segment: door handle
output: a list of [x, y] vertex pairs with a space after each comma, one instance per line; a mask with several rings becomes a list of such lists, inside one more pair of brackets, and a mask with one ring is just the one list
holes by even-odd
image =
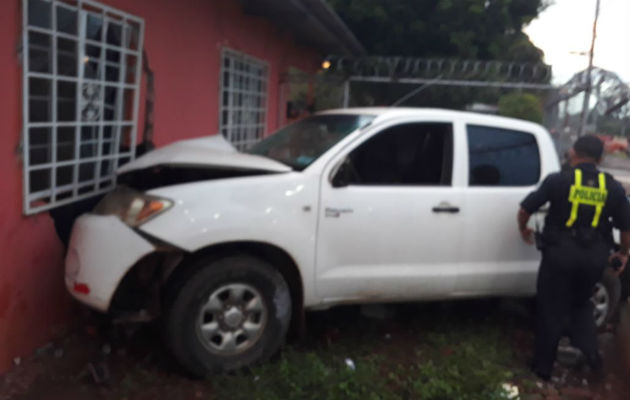
[[432, 208], [433, 213], [448, 213], [453, 214], [458, 213], [460, 212], [460, 208], [456, 206], [450, 204], [446, 202], [443, 202], [438, 205]]

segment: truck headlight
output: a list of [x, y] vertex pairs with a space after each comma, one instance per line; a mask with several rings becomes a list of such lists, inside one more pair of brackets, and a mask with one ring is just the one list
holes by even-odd
[[144, 223], [169, 209], [174, 203], [170, 200], [145, 194], [123, 186], [118, 186], [98, 203], [93, 212], [100, 215], [116, 215], [129, 226], [136, 227]]

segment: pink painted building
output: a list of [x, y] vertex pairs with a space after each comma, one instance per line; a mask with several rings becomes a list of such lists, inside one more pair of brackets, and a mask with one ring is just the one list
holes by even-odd
[[0, 206], [0, 374], [10, 368], [13, 357], [28, 356], [36, 347], [46, 342], [57, 327], [65, 325], [75, 311], [63, 285], [64, 241], [74, 216], [114, 185], [113, 170], [136, 155], [136, 147], [159, 146], [181, 139], [221, 133], [238, 146], [245, 147], [286, 122], [287, 96], [283, 78], [291, 67], [310, 73], [316, 72], [326, 54], [358, 54], [364, 50], [324, 0], [99, 0], [3, 0], [0, 15], [0, 168], [2, 180]]

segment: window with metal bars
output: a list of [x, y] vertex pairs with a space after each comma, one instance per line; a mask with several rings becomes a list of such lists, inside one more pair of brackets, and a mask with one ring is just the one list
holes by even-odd
[[220, 99], [220, 131], [236, 148], [243, 150], [248, 148], [264, 136], [266, 125], [268, 68], [267, 63], [241, 53], [228, 49], [223, 49], [222, 54], [221, 88]]
[[23, 109], [24, 213], [31, 214], [109, 191], [115, 184], [114, 169], [134, 158], [137, 127], [140, 78], [142, 61], [143, 23], [142, 19], [99, 3], [87, 0], [23, 0]]

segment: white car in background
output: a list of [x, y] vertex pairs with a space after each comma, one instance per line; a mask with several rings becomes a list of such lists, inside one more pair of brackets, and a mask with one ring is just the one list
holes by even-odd
[[[74, 297], [90, 307], [119, 317], [163, 319], [168, 346], [180, 363], [194, 375], [236, 369], [270, 357], [282, 345], [290, 325], [300, 326], [304, 311], [351, 303], [419, 301], [488, 296], [534, 296], [540, 254], [521, 240], [514, 219], [521, 200], [548, 174], [559, 169], [558, 158], [548, 133], [539, 125], [518, 120], [468, 113], [431, 109], [366, 108], [328, 111], [302, 120], [257, 143], [249, 152], [238, 152], [219, 136], [178, 142], [146, 154], [117, 171], [119, 187], [104, 198], [92, 213], [80, 217], [75, 223], [66, 262], [66, 284]], [[608, 283], [598, 285], [595, 310], [600, 325], [611, 313], [620, 281], [607, 276]]]

